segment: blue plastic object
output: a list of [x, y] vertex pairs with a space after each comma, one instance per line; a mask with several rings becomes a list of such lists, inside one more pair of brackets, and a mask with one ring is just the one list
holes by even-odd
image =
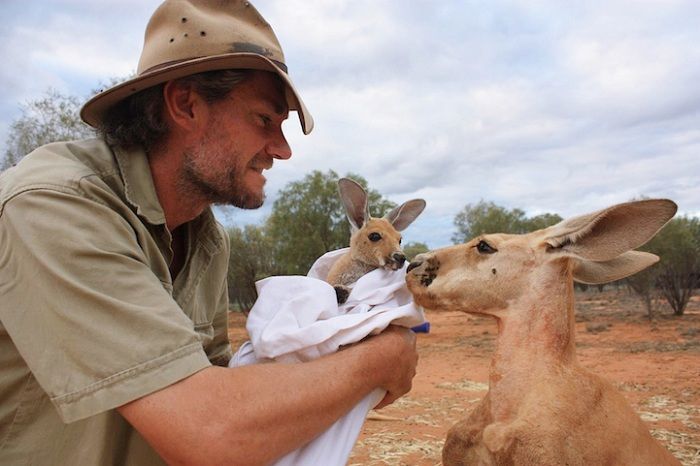
[[412, 331], [416, 333], [429, 333], [430, 331], [430, 322], [427, 321], [417, 326], [411, 328]]

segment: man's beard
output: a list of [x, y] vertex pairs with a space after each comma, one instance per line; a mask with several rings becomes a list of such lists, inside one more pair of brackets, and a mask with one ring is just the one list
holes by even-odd
[[195, 162], [196, 156], [189, 150], [185, 152], [183, 167], [179, 182], [179, 189], [182, 195], [188, 199], [195, 198], [213, 204], [231, 205], [243, 209], [256, 209], [262, 206], [265, 199], [264, 192], [252, 192], [246, 188], [243, 179], [246, 173], [247, 167], [234, 164], [225, 170], [217, 172], [205, 179]]

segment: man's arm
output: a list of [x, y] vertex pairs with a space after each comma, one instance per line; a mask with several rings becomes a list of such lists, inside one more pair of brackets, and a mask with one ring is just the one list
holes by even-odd
[[409, 391], [417, 362], [414, 333], [402, 328], [389, 327], [385, 332], [344, 350], [311, 362], [300, 364], [261, 364], [230, 369], [218, 367], [207, 368], [175, 384], [118, 408], [119, 412], [134, 426], [169, 464], [217, 464], [254, 465], [267, 464], [310, 441], [348, 411], [375, 388], [380, 387], [389, 391], [380, 406], [388, 404]]

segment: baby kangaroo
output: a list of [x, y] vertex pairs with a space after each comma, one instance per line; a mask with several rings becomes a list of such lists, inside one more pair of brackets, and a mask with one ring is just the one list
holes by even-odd
[[358, 183], [348, 178], [341, 178], [338, 182], [339, 193], [351, 227], [350, 250], [331, 267], [326, 279], [335, 288], [339, 304], [346, 302], [350, 292], [349, 285], [355, 282], [363, 275], [381, 266], [390, 270], [397, 270], [403, 267], [406, 259], [401, 247], [401, 231], [408, 227], [424, 209], [426, 204], [422, 199], [409, 200], [391, 211], [382, 218], [370, 217], [367, 193]]

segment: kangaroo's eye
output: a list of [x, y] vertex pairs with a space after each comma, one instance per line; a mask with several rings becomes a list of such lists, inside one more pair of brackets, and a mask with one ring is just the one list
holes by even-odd
[[378, 241], [382, 238], [380, 234], [376, 232], [373, 232], [368, 235], [369, 240], [373, 242], [377, 242]]
[[497, 250], [491, 246], [486, 242], [482, 239], [476, 246], [477, 251], [481, 254], [492, 254], [498, 251]]
[[403, 244], [402, 243], [402, 238], [399, 238], [399, 245]]

